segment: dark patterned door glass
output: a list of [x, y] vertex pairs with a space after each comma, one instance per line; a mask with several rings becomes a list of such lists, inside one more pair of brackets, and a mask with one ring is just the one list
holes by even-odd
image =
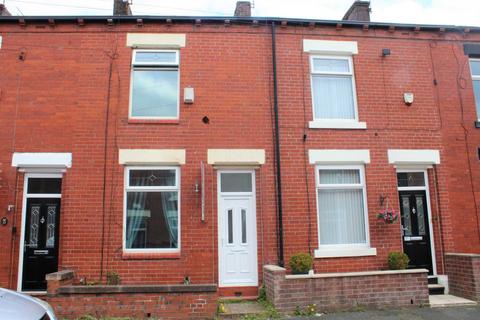
[[55, 243], [55, 236], [56, 216], [56, 206], [48, 206], [47, 209], [47, 228], [46, 233], [47, 231], [46, 240], [46, 247], [51, 248], [53, 248]]
[[415, 196], [416, 204], [416, 210], [418, 225], [418, 235], [422, 236], [426, 234], [425, 224], [425, 220], [424, 203], [424, 199], [421, 195], [417, 195]]
[[30, 235], [29, 240], [30, 238], [29, 245], [31, 247], [37, 247], [38, 245], [39, 226], [40, 220], [40, 205], [32, 205], [31, 208], [30, 229]]
[[410, 213], [410, 201], [409, 196], [403, 196], [401, 197], [402, 201], [402, 216], [404, 236], [411, 236], [412, 234], [411, 216]]

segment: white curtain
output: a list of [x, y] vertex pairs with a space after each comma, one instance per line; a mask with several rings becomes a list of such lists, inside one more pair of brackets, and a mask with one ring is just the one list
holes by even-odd
[[320, 232], [320, 245], [350, 244], [361, 244], [366, 243], [365, 224], [364, 217], [363, 194], [361, 189], [344, 190], [340, 189], [320, 189], [318, 192], [318, 205]]
[[351, 76], [314, 75], [312, 79], [313, 87], [315, 119], [355, 119], [352, 82]]
[[[133, 200], [131, 200], [131, 206], [128, 202], [127, 207], [127, 219], [126, 242], [126, 248], [132, 248], [135, 241], [140, 230], [140, 226], [142, 222], [145, 217], [145, 204], [147, 193], [145, 192], [130, 192], [127, 194], [133, 194]], [[130, 199], [127, 200], [130, 201]]]
[[170, 238], [170, 247], [174, 248], [178, 248], [178, 211], [177, 207], [178, 197], [178, 192], [161, 192], [162, 203], [162, 207], [164, 216], [169, 234]]

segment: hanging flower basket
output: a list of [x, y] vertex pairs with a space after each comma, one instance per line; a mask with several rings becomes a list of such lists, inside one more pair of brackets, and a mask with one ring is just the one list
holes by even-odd
[[377, 218], [380, 219], [384, 220], [385, 223], [390, 224], [391, 224], [398, 220], [398, 213], [393, 209], [384, 209], [377, 214]]

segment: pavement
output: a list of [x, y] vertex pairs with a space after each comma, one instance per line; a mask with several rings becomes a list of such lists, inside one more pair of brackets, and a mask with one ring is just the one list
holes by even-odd
[[480, 306], [474, 306], [451, 307], [439, 308], [432, 308], [428, 307], [391, 310], [363, 311], [349, 312], [343, 312], [328, 314], [322, 314], [317, 316], [307, 317], [291, 317], [286, 319], [291, 320], [344, 320], [480, 320]]

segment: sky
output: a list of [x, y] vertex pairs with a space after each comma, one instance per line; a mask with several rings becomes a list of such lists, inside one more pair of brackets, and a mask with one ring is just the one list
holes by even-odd
[[[480, 0], [371, 0], [372, 13], [371, 20], [377, 22], [384, 22], [476, 26], [480, 26]], [[255, 0], [252, 15], [263, 17], [277, 17], [340, 20], [354, 0]], [[13, 15], [110, 15], [112, 11], [113, 0], [0, 0], [0, 3], [4, 3]], [[142, 15], [233, 16], [236, 0], [133, 0], [132, 10], [134, 14]]]

